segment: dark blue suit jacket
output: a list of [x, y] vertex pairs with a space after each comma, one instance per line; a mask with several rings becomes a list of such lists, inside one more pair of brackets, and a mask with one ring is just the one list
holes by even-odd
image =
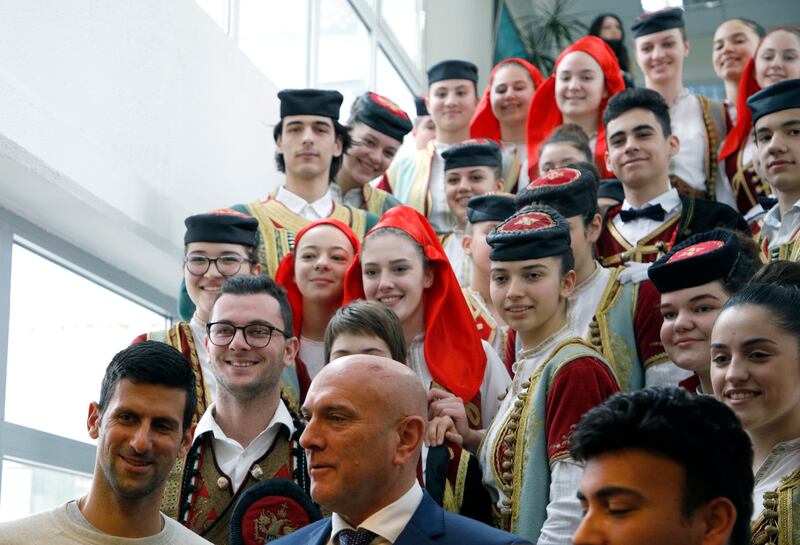
[[[469, 545], [473, 544], [490, 545], [531, 544], [525, 539], [462, 516], [444, 511], [425, 491], [422, 501], [407, 525], [396, 541], [394, 545], [424, 545], [429, 544], [452, 545]], [[274, 542], [279, 545], [325, 545], [329, 539], [332, 527], [331, 519], [323, 519], [292, 533]]]

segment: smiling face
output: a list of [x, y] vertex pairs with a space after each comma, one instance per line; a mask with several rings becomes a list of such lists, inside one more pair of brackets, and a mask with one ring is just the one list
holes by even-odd
[[354, 249], [346, 235], [334, 225], [322, 224], [307, 231], [296, 245], [295, 252], [295, 281], [301, 294], [310, 301], [322, 303], [337, 303], [341, 301], [343, 290], [343, 281], [347, 268], [354, 259]]
[[448, 205], [455, 217], [459, 226], [464, 227], [467, 221], [467, 202], [473, 196], [501, 190], [502, 186], [502, 180], [498, 179], [495, 167], [483, 166], [469, 166], [450, 169], [445, 172], [445, 192]]
[[425, 264], [418, 244], [409, 237], [397, 233], [377, 233], [365, 239], [360, 256], [363, 288], [367, 299], [378, 302], [394, 311], [406, 331], [410, 328], [421, 332], [424, 328], [424, 307], [423, 292], [433, 284], [433, 272]]
[[712, 62], [715, 73], [721, 79], [726, 81], [737, 82], [741, 76], [747, 61], [754, 55], [760, 39], [757, 33], [740, 20], [732, 19], [721, 24], [714, 33], [713, 43]]
[[757, 83], [763, 88], [772, 84], [787, 80], [800, 78], [800, 37], [793, 33], [783, 30], [777, 30], [767, 35], [758, 49], [755, 59], [755, 75]]
[[336, 137], [333, 120], [329, 117], [310, 115], [295, 115], [282, 118], [282, 130], [276, 141], [276, 149], [278, 153], [283, 154], [286, 173], [302, 179], [311, 179], [325, 174], [329, 172], [333, 157], [339, 157], [342, 153], [342, 140]]
[[645, 75], [648, 85], [663, 85], [676, 80], [682, 81], [682, 69], [684, 61], [689, 55], [689, 43], [683, 39], [680, 29], [674, 28], [635, 38], [636, 56], [637, 63]]
[[98, 440], [98, 446], [94, 485], [108, 489], [117, 499], [138, 500], [150, 498], [154, 501], [160, 501], [163, 486], [176, 459], [185, 455], [191, 443], [193, 426], [184, 430], [182, 426], [187, 393], [180, 389], [157, 385], [132, 382], [128, 379], [121, 379], [116, 385], [113, 395], [105, 408], [101, 410], [96, 403], [91, 404], [87, 423], [90, 437]]
[[665, 137], [661, 126], [656, 117], [651, 111], [639, 108], [635, 108], [624, 113], [608, 122], [606, 129], [608, 142], [607, 165], [625, 186], [638, 189], [648, 186], [666, 187], [669, 171], [669, 160], [678, 153], [679, 147], [678, 138], [674, 135]]
[[475, 85], [472, 81], [463, 79], [450, 79], [436, 82], [430, 86], [427, 102], [427, 106], [436, 128], [446, 132], [459, 132], [468, 127], [474, 113], [477, 103]]
[[545, 338], [559, 329], [565, 320], [566, 314], [565, 301], [575, 288], [575, 274], [573, 270], [563, 276], [561, 270], [563, 259], [559, 256], [536, 259], [513, 261], [491, 261], [490, 270], [490, 292], [492, 301], [504, 322], [517, 331], [523, 343], [523, 348], [532, 348]]
[[[297, 337], [287, 339], [278, 331], [273, 331], [269, 344], [261, 348], [253, 348], [245, 341], [243, 330], [236, 330], [233, 338], [227, 346], [216, 346], [206, 336], [206, 344], [212, 369], [219, 385], [218, 396], [225, 396], [235, 400], [250, 400], [261, 395], [279, 395], [280, 387], [280, 379], [283, 368], [292, 365], [298, 348]], [[217, 299], [211, 317], [212, 322], [226, 321], [236, 326], [244, 326], [255, 323], [270, 325], [285, 330], [287, 324], [283, 322], [278, 301], [268, 293], [246, 295], [224, 294]]]
[[711, 378], [715, 396], [731, 408], [739, 418], [747, 433], [777, 437], [795, 438], [800, 425], [800, 350], [797, 337], [782, 329], [770, 316], [765, 307], [753, 305], [742, 305], [726, 309], [720, 313], [713, 328], [711, 346]]
[[729, 296], [718, 280], [705, 284], [661, 294], [660, 310], [663, 318], [660, 334], [662, 343], [671, 360], [680, 367], [690, 371], [707, 373], [710, 365], [710, 338], [715, 319], [724, 303], [728, 300]]
[[357, 183], [363, 186], [384, 173], [388, 168], [403, 143], [374, 129], [363, 123], [356, 122], [350, 131], [353, 143], [344, 158], [343, 167]]
[[[189, 272], [186, 264], [184, 264], [184, 280], [189, 297], [195, 305], [199, 316], [206, 319], [224, 281], [235, 276], [259, 274], [261, 270], [260, 265], [244, 261], [238, 273], [232, 276], [224, 276], [218, 271], [217, 264], [211, 263], [205, 274], [197, 276]], [[194, 256], [202, 256], [211, 259], [219, 258], [223, 256], [237, 256], [249, 261], [248, 248], [242, 245], [235, 244], [200, 242], [191, 242], [185, 248], [187, 258]]]
[[501, 124], [524, 124], [527, 117], [528, 108], [535, 92], [535, 87], [530, 75], [527, 70], [518, 64], [509, 62], [496, 71], [492, 82], [490, 92], [490, 102], [493, 113]]
[[559, 64], [556, 71], [555, 86], [556, 103], [559, 109], [566, 118], [575, 118], [598, 112], [601, 102], [607, 94], [605, 87], [605, 79], [601, 67], [593, 57], [582, 51], [575, 51], [565, 56]]
[[787, 193], [793, 196], [800, 192], [800, 108], [794, 108], [765, 115], [757, 120], [754, 127], [756, 143], [755, 157], [762, 172], [770, 185], [775, 191]]
[[584, 515], [573, 537], [574, 545], [668, 545], [680, 543], [686, 545], [700, 545], [706, 543], [702, 538], [704, 521], [697, 512], [686, 518], [684, 512], [686, 475], [682, 466], [673, 460], [638, 449], [611, 451], [589, 459], [581, 477], [579, 495]]

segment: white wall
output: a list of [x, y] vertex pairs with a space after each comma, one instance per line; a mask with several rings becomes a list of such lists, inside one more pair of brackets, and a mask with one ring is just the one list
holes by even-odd
[[493, 52], [494, 2], [487, 0], [428, 0], [425, 5], [426, 13], [424, 43], [424, 52], [425, 70], [440, 61], [448, 59], [466, 60], [476, 64], [479, 71], [478, 93], [482, 93], [492, 68]]
[[192, 0], [115, 0], [107, 3], [88, 0], [21, 0], [0, 2], [0, 205], [138, 278], [166, 294], [174, 295], [179, 278], [184, 219], [187, 215], [265, 196], [280, 177], [274, 168], [272, 126], [278, 118], [277, 90]]

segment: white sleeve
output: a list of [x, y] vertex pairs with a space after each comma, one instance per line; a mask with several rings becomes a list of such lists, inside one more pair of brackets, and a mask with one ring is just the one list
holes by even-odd
[[551, 471], [550, 499], [547, 508], [547, 517], [543, 525], [538, 541], [538, 545], [571, 545], [572, 537], [579, 525], [582, 518], [582, 512], [580, 503], [577, 497], [577, 493], [583, 468], [570, 458], [555, 463]]
[[499, 396], [504, 395], [508, 389], [511, 383], [511, 379], [505, 366], [493, 347], [485, 341], [481, 341], [486, 357], [486, 367], [483, 382], [480, 389], [481, 395], [481, 413], [483, 428], [488, 429], [493, 419], [499, 408], [500, 404]]

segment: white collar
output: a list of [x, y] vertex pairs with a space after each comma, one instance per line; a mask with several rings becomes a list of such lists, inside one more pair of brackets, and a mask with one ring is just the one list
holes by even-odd
[[[359, 527], [370, 531], [392, 543], [396, 541], [405, 528], [419, 506], [423, 498], [423, 491], [416, 479], [410, 489], [394, 502], [384, 507], [371, 515], [361, 523]], [[336, 513], [332, 513], [332, 525], [331, 538], [334, 538], [342, 529], [355, 529]]]
[[[776, 229], [780, 228], [782, 221], [782, 216], [780, 210], [779, 204], [775, 204], [764, 216], [763, 223]], [[787, 214], [793, 210], [800, 210], [800, 200], [798, 200], [787, 210]]]
[[[193, 442], [197, 441], [204, 433], [211, 432], [214, 439], [227, 440], [228, 438], [216, 421], [214, 416], [216, 403], [212, 403], [203, 414], [197, 424], [194, 435]], [[290, 435], [294, 433], [295, 429], [293, 420], [283, 401], [284, 400], [280, 400], [272, 418], [265, 428], [259, 434], [254, 440], [268, 432], [276, 426], [284, 426], [289, 430]], [[242, 445], [244, 448], [248, 445]]]
[[[667, 215], [682, 205], [678, 191], [674, 188], [669, 188], [668, 190], [641, 206], [640, 208], [644, 208], [651, 205], [657, 204], [661, 205]], [[622, 205], [622, 210], [627, 210], [635, 208], [626, 198]]]
[[321, 198], [315, 201], [310, 203], [301, 197], [287, 189], [282, 184], [275, 195], [275, 199], [297, 215], [303, 215], [303, 209], [308, 206], [321, 218], [326, 218], [332, 213], [333, 207], [333, 199], [329, 188]]

